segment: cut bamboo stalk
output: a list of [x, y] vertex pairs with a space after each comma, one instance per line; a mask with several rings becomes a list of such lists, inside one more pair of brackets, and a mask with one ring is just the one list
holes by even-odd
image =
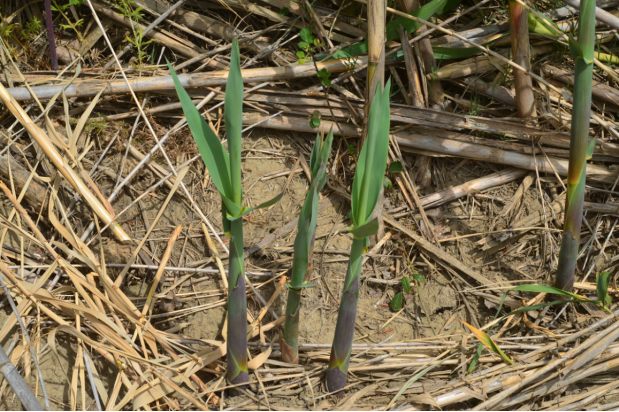
[[503, 103], [516, 107], [514, 92], [500, 85], [491, 85], [479, 79], [472, 77], [461, 80], [466, 85], [467, 89], [471, 89], [484, 94]]
[[[422, 57], [426, 75], [431, 75], [437, 68], [436, 62], [431, 42], [428, 36], [427, 36], [416, 42], [416, 43]], [[438, 104], [442, 101], [444, 94], [441, 82], [435, 78], [428, 79], [428, 102], [430, 107]], [[404, 12], [409, 13], [420, 7], [419, 0], [402, 0], [402, 7]], [[419, 30], [420, 35], [427, 31], [427, 26], [422, 26]]]
[[[217, 38], [225, 39], [229, 39], [238, 34], [234, 28], [219, 21], [198, 13], [180, 8], [174, 11], [169, 17], [178, 18], [177, 22], [197, 32], [202, 32]], [[160, 14], [164, 13], [171, 7], [155, 0], [139, 0], [143, 5]], [[260, 52], [267, 46], [266, 42], [251, 41], [241, 45], [257, 53]]]
[[[434, 151], [440, 153], [453, 155], [481, 161], [485, 161], [522, 168], [529, 170], [535, 170], [535, 163], [537, 163], [539, 172], [549, 173], [553, 174], [553, 166], [561, 176], [567, 176], [568, 166], [568, 162], [562, 159], [550, 158], [546, 159], [534, 158], [530, 155], [505, 151], [500, 149], [492, 148], [477, 144], [463, 142], [459, 142], [448, 139], [435, 138], [416, 134], [404, 133], [397, 135], [399, 143], [403, 148], [415, 148]], [[587, 171], [590, 179], [602, 182], [613, 183], [616, 179], [616, 174], [601, 166], [591, 164]]]
[[146, 323], [146, 315], [151, 313], [151, 309], [153, 302], [156, 290], [172, 252], [175, 244], [182, 230], [182, 226], [178, 225], [174, 230], [169, 240], [167, 246], [161, 259], [156, 273], [148, 294], [146, 302], [142, 310], [140, 321], [142, 324]]
[[493, 187], [500, 186], [518, 179], [528, 174], [527, 170], [517, 169], [507, 169], [494, 173], [487, 176], [469, 181], [463, 184], [452, 187], [421, 198], [420, 197], [421, 204], [425, 207], [432, 208], [449, 202], [453, 200], [464, 196], [473, 191], [478, 191]]
[[[438, 79], [454, 79], [469, 76], [475, 74], [484, 73], [491, 70], [503, 70], [507, 65], [506, 61], [497, 57], [483, 55], [443, 66], [436, 71], [434, 78]], [[533, 47], [532, 53], [536, 56], [552, 52], [555, 47], [551, 44]], [[426, 79], [430, 80], [434, 77], [430, 75], [426, 75]], [[516, 72], [521, 70], [513, 70]], [[503, 54], [503, 51], [498, 54]]]
[[[303, 65], [296, 64], [273, 68], [262, 68], [241, 70], [244, 83], [266, 82], [299, 78], [311, 77], [316, 75], [316, 67], [320, 70], [325, 69], [331, 73], [348, 71], [351, 66], [364, 65], [367, 61], [367, 57], [362, 57], [355, 60], [341, 59], [328, 60], [324, 62], [310, 63]], [[66, 97], [93, 97], [105, 86], [104, 95], [129, 93], [129, 87], [123, 79], [119, 81], [87, 81], [70, 85], [36, 86], [29, 89], [41, 100], [50, 99], [58, 93], [64, 90]], [[183, 87], [188, 88], [226, 86], [228, 75], [228, 70], [222, 70], [205, 73], [187, 74], [178, 76]], [[136, 93], [153, 92], [168, 90], [174, 90], [174, 84], [171, 76], [156, 76], [158, 77], [140, 78], [129, 80], [131, 87]], [[34, 99], [27, 87], [10, 88], [8, 92], [16, 101], [32, 100]]]
[[[391, 111], [392, 118], [397, 121], [432, 128], [449, 129], [458, 131], [463, 130], [475, 130], [488, 133], [504, 134], [527, 142], [530, 148], [530, 135], [536, 135], [542, 145], [569, 149], [569, 134], [560, 132], [549, 131], [539, 135], [539, 128], [528, 126], [522, 123], [509, 120], [445, 112], [396, 104], [392, 104]], [[284, 105], [296, 111], [302, 111], [311, 114], [316, 110], [320, 110], [324, 119], [331, 115], [331, 109], [336, 116], [340, 116], [344, 119], [349, 117], [349, 107], [343, 102], [339, 102], [332, 95], [329, 108], [324, 98], [299, 95], [282, 94], [270, 92], [255, 92], [244, 96], [245, 101]], [[607, 155], [619, 157], [619, 146], [606, 142], [599, 142], [593, 155]], [[152, 109], [146, 113], [157, 113], [159, 109], [166, 110], [179, 107], [175, 102]], [[134, 111], [125, 114], [108, 116], [108, 120], [120, 118], [115, 116], [134, 117], [138, 114]], [[362, 103], [348, 100], [354, 109], [362, 107]], [[488, 144], [507, 143], [488, 140]], [[509, 95], [509, 90], [502, 90]], [[215, 99], [222, 100], [223, 96]], [[96, 118], [102, 120], [107, 117]]]
[[420, 79], [420, 73], [414, 56], [412, 53], [412, 46], [408, 46], [408, 33], [404, 31], [402, 26], [398, 27], [403, 54], [407, 75], [409, 87], [409, 95], [412, 101], [412, 106], [417, 107], [424, 107], [424, 99]]
[[[111, 223], [113, 218], [106, 208], [94, 194], [90, 190], [77, 173], [66, 163], [64, 159], [53, 145], [45, 133], [40, 127], [36, 125], [28, 115], [9, 93], [5, 87], [0, 84], [0, 98], [15, 117], [19, 121], [41, 148], [53, 164], [68, 182], [101, 219], [106, 225]], [[129, 242], [131, 239], [124, 231], [119, 224], [114, 222], [110, 225], [110, 229], [120, 242]]]
[[29, 411], [43, 411], [44, 409], [27, 384], [14, 366], [10, 361], [3, 347], [0, 345], [0, 370], [5, 379], [9, 384], [25, 409]]
[[[613, 105], [619, 106], [619, 91], [615, 88], [606, 84], [593, 80], [592, 93], [593, 97], [597, 98]], [[574, 76], [558, 68], [549, 65], [545, 65], [542, 69], [544, 73], [554, 79], [559, 80], [572, 86], [574, 85]]]
[[[509, 23], [503, 23], [501, 24], [494, 24], [462, 31], [458, 32], [458, 36], [466, 38], [472, 41], [483, 43], [483, 39], [501, 33], [505, 33], [509, 28]], [[470, 47], [469, 44], [454, 36], [448, 35], [444, 35], [439, 37], [435, 37], [431, 39], [431, 46], [457, 47]]]
[[[596, 20], [605, 24], [611, 28], [619, 31], [619, 18], [612, 14], [604, 10], [599, 7], [596, 7], [595, 14], [595, 18]], [[579, 10], [580, 10], [581, 6], [581, 0], [564, 0], [565, 3]]]
[[[529, 71], [531, 69], [530, 60], [530, 50], [528, 20], [528, 10], [520, 4], [512, 0], [509, 1], [510, 19], [510, 29], [512, 52], [512, 60]], [[518, 116], [522, 118], [528, 118], [536, 116], [535, 99], [531, 77], [519, 70], [514, 70], [513, 74], [516, 93], [516, 107], [518, 112]]]
[[[367, 5], [368, 7], [367, 13], [368, 19], [368, 61], [366, 83], [366, 103], [364, 107], [364, 129], [367, 129], [367, 120], [369, 116], [370, 105], [373, 100], [377, 85], [384, 86], [384, 63], [386, 11], [386, 7], [385, 0], [369, 0]], [[365, 141], [365, 132], [359, 145], [359, 150], [362, 148]]]
[[[528, 126], [522, 123], [508, 120], [452, 113], [422, 108], [418, 108], [392, 103], [391, 108], [391, 116], [395, 121], [432, 128], [449, 129], [458, 131], [464, 129], [490, 133], [503, 134], [525, 140], [530, 147], [530, 135], [536, 135], [542, 145], [564, 148], [569, 148], [569, 133], [548, 131], [540, 135], [539, 128]], [[312, 110], [307, 113], [312, 114], [315, 109], [321, 110], [324, 119], [331, 115], [330, 111], [324, 98], [314, 97], [282, 95], [275, 93], [267, 93], [258, 92], [245, 96], [245, 100], [260, 102], [281, 104], [287, 106], [308, 106], [302, 110]], [[348, 118], [349, 113], [344, 111], [349, 107], [343, 102], [337, 102], [333, 97], [330, 106], [336, 116]], [[604, 142], [599, 144], [605, 149], [597, 148], [594, 154], [610, 154], [619, 157], [619, 147]], [[362, 103], [349, 101], [354, 108], [362, 108]]]
[[[403, 150], [424, 150], [438, 154], [455, 156], [505, 165], [530, 170], [536, 170], [536, 162], [539, 172], [554, 174], [553, 167], [560, 176], [567, 176], [568, 164], [566, 160], [549, 157], [549, 158], [538, 156], [534, 159], [531, 155], [507, 151], [478, 144], [459, 141], [433, 136], [401, 132], [394, 135]], [[283, 114], [267, 119], [268, 116], [257, 113], [243, 115], [243, 124], [254, 124], [262, 120], [258, 127], [310, 133], [323, 132], [327, 133], [333, 126], [334, 135], [344, 135], [350, 137], [361, 137], [361, 132], [356, 126], [340, 123], [341, 131], [332, 121], [322, 120], [319, 128], [315, 129], [310, 127], [306, 117], [297, 117]], [[591, 164], [587, 168], [587, 177], [591, 180], [613, 184], [616, 179], [616, 174], [605, 167]]]

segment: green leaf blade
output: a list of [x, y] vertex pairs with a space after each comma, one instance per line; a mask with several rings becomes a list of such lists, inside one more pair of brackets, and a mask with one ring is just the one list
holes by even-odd
[[392, 299], [390, 303], [390, 306], [393, 311], [398, 311], [402, 309], [403, 305], [403, 294], [401, 293], [397, 293]]
[[403, 171], [403, 167], [401, 163], [398, 161], [394, 161], [389, 165], [388, 172], [391, 173], [400, 173]]
[[313, 43], [315, 38], [310, 29], [306, 27], [302, 28], [299, 34], [300, 38], [307, 43], [311, 44]]
[[387, 160], [389, 141], [390, 114], [389, 110], [390, 84], [390, 79], [382, 91], [378, 85], [370, 110], [367, 137], [359, 157], [353, 183], [351, 202], [353, 213], [353, 222], [356, 227], [364, 225], [371, 215], [377, 203], [383, 181]]
[[240, 67], [240, 52], [236, 37], [233, 41], [229, 74], [226, 85], [226, 90], [224, 102], [224, 112], [226, 133], [230, 155], [230, 179], [232, 187], [232, 196], [230, 197], [239, 207], [242, 203], [242, 177], [241, 160], [242, 138], [242, 119], [243, 97], [244, 92], [243, 83]]
[[404, 276], [401, 281], [401, 284], [404, 292], [406, 293], [410, 293], [411, 291], [410, 283], [410, 279], [408, 276]]
[[229, 156], [221, 142], [214, 132], [202, 117], [197, 109], [194, 105], [190, 97], [181, 84], [179, 79], [169, 62], [167, 63], [170, 70], [180, 102], [192, 135], [213, 182], [218, 190], [223, 196], [230, 197], [232, 194], [232, 189], [229, 172]]
[[598, 300], [604, 304], [606, 304], [610, 279], [610, 272], [603, 271], [596, 276], [596, 291]]
[[355, 228], [350, 231], [355, 239], [361, 239], [365, 238], [369, 236], [375, 235], [378, 233], [379, 225], [378, 220], [376, 218], [363, 225]]

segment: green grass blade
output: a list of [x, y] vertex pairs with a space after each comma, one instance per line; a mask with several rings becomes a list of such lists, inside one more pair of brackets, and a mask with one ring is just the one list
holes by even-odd
[[596, 276], [596, 291], [598, 299], [603, 305], [606, 305], [608, 300], [609, 300], [607, 291], [608, 291], [610, 279], [610, 273], [605, 271], [604, 271]]
[[371, 215], [377, 202], [382, 185], [387, 161], [389, 138], [390, 114], [389, 115], [390, 79], [383, 90], [378, 86], [370, 109], [367, 138], [359, 157], [353, 183], [351, 204], [353, 212], [353, 222], [355, 227], [364, 225]]
[[594, 136], [589, 142], [587, 148], [586, 160], [590, 160], [592, 157], [593, 153], [595, 149], [596, 142], [596, 138]]
[[231, 198], [239, 207], [242, 203], [242, 180], [241, 161], [242, 139], [242, 118], [243, 96], [244, 91], [243, 86], [243, 82], [240, 69], [240, 55], [239, 51], [238, 40], [235, 38], [232, 45], [229, 75], [227, 79], [224, 108], [226, 134], [228, 141], [228, 146], [230, 153], [230, 179], [233, 191]]
[[226, 206], [227, 212], [226, 218], [230, 221], [235, 220], [233, 217], [236, 217], [240, 216], [243, 211], [243, 208], [241, 207], [231, 199], [229, 197], [225, 196], [222, 193], [221, 197], [222, 199], [222, 203]]
[[553, 36], [558, 36], [563, 33], [555, 23], [542, 14], [539, 15], [544, 19], [541, 19], [533, 13], [528, 13], [528, 26], [529, 32], [542, 35]]
[[379, 226], [378, 219], [376, 218], [363, 225], [350, 230], [350, 234], [351, 233], [355, 239], [362, 239], [369, 236], [376, 235], [378, 232]]
[[229, 156], [221, 142], [217, 136], [202, 117], [189, 96], [182, 86], [173, 68], [168, 61], [168, 65], [189, 127], [203, 160], [216, 187], [221, 194], [228, 197], [232, 196], [232, 189], [229, 172]]
[[267, 208], [273, 205], [279, 201], [283, 196], [285, 192], [285, 189], [273, 198], [258, 205], [253, 207], [245, 207], [237, 208], [234, 213], [230, 212], [227, 217], [230, 221], [234, 221], [239, 219], [249, 213], [255, 210]]
[[[412, 33], [420, 28], [422, 24], [409, 19], [405, 17], [398, 17], [387, 24], [386, 31], [386, 37], [387, 41], [393, 40], [399, 38], [399, 34], [398, 29], [401, 24], [407, 33]], [[418, 17], [426, 21], [438, 12], [445, 12], [445, 5], [449, 2], [446, 0], [435, 0], [409, 13], [413, 16]]]
[[579, 295], [570, 292], [554, 287], [544, 285], [528, 284], [524, 284], [515, 287], [510, 290], [521, 291], [539, 293], [546, 293], [569, 297], [576, 299], [583, 299], [583, 297]]

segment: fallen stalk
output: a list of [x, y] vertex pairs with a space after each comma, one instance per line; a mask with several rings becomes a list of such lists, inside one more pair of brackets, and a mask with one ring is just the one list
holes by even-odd
[[31, 411], [42, 411], [44, 410], [37, 398], [35, 397], [30, 388], [26, 383], [10, 361], [3, 347], [0, 344], [0, 370], [5, 379], [9, 384], [20, 401], [26, 410]]
[[[393, 135], [402, 149], [415, 152], [420, 150], [437, 154], [456, 156], [477, 160], [489, 162], [535, 171], [537, 165], [538, 171], [553, 174], [555, 169], [560, 176], [567, 176], [568, 168], [568, 163], [565, 159], [535, 157], [527, 154], [508, 151], [478, 144], [465, 142], [452, 139], [414, 133], [399, 132]], [[314, 133], [318, 130], [326, 132], [333, 127], [333, 135], [344, 135], [348, 137], [359, 137], [362, 132], [352, 125], [340, 123], [341, 130], [336, 127], [334, 123], [328, 120], [322, 120], [319, 129], [310, 128], [307, 118], [282, 114], [261, 123], [259, 127], [283, 130]], [[589, 165], [587, 172], [589, 178], [594, 181], [614, 184], [617, 174], [602, 166], [596, 165]], [[267, 116], [257, 113], [251, 113], [244, 115], [243, 124], [253, 124]]]
[[[113, 217], [99, 199], [90, 190], [73, 168], [69, 166], [65, 160], [60, 154], [42, 129], [37, 125], [33, 121], [17, 102], [9, 93], [4, 86], [0, 84], [0, 98], [11, 112], [22, 124], [34, 141], [39, 145], [42, 150], [59, 172], [80, 195], [106, 225], [112, 221]], [[110, 227], [111, 232], [115, 235], [118, 240], [122, 242], [129, 242], [131, 239], [117, 223], [113, 223]]]
[[[153, 92], [176, 89], [171, 76], [158, 76], [156, 77], [132, 79], [127, 82], [123, 80], [110, 82], [104, 81], [86, 81], [79, 83], [73, 83], [64, 90], [66, 97], [91, 97], [96, 95], [102, 88], [106, 88], [102, 95], [119, 94], [125, 94], [130, 92], [130, 88], [136, 93]], [[310, 77], [315, 76], [317, 72], [314, 64], [307, 64], [303, 65], [295, 64], [294, 65], [272, 68], [245, 69], [241, 71], [244, 83], [265, 82]], [[178, 75], [180, 84], [185, 88], [225, 86], [227, 82], [229, 71], [223, 70], [204, 73]], [[34, 99], [30, 91], [40, 100], [50, 99], [65, 88], [64, 84], [50, 86], [36, 86], [28, 88], [22, 87], [8, 89], [8, 93], [17, 101], [30, 100]], [[363, 64], [368, 58], [362, 57], [355, 60], [339, 59], [316, 63], [318, 70], [325, 69], [329, 72], [341, 72], [346, 71], [357, 65]]]

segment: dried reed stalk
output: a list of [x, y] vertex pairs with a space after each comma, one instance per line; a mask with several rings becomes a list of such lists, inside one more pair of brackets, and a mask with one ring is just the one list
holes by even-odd
[[[11, 112], [24, 127], [41, 148], [46, 155], [61, 174], [83, 199], [101, 219], [106, 224], [112, 222], [113, 217], [102, 203], [90, 190], [75, 171], [71, 168], [53, 145], [43, 130], [37, 126], [4, 86], [0, 84], [0, 98]], [[129, 242], [131, 239], [123, 230], [118, 223], [112, 223], [110, 229], [120, 242]]]

